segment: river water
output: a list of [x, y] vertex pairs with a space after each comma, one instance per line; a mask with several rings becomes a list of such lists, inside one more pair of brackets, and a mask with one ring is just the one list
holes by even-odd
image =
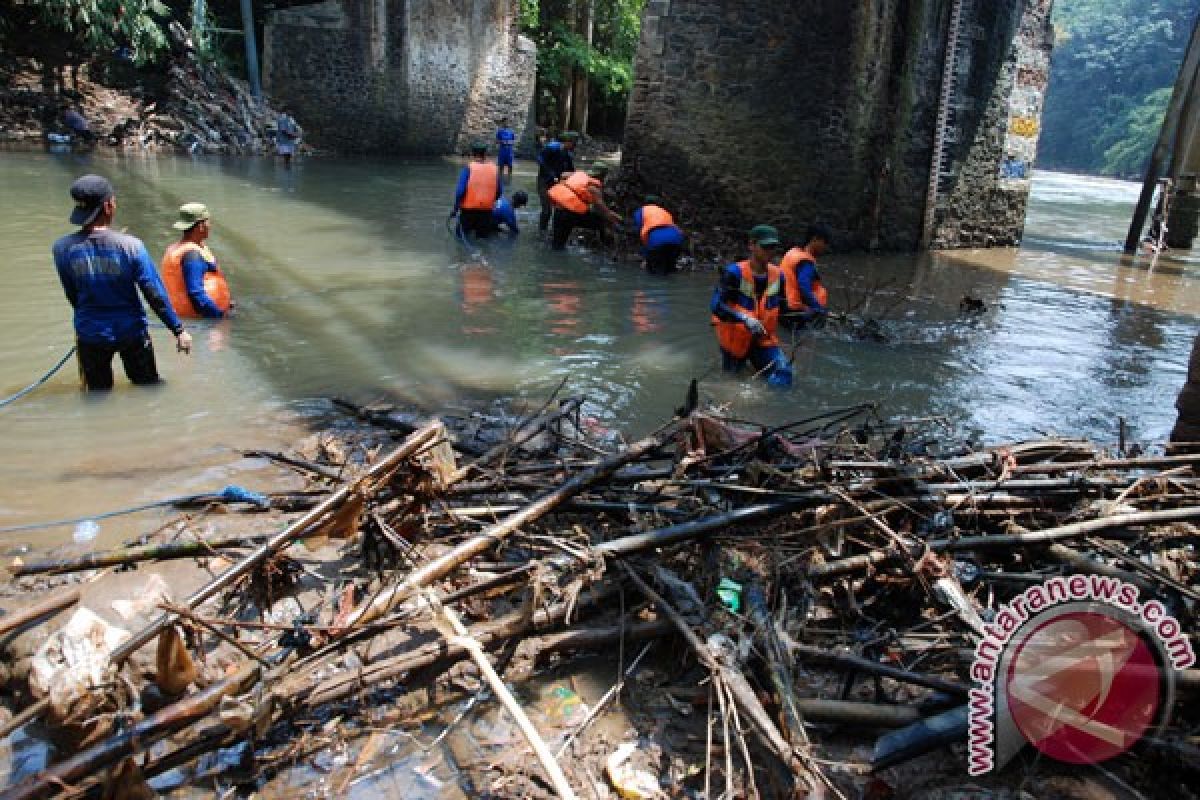
[[[1058, 432], [1114, 443], [1122, 415], [1136, 440], [1155, 443], [1168, 435], [1200, 306], [1197, 257], [1127, 260], [1118, 251], [1139, 190], [1136, 184], [1044, 173], [1035, 180], [1024, 245], [1020, 249], [913, 255], [829, 255], [821, 265], [834, 305], [882, 322], [887, 341], [865, 341], [844, 328], [814, 333], [796, 343], [797, 385], [786, 392], [720, 373], [707, 310], [714, 275], [707, 269], [662, 278], [582, 248], [554, 254], [534, 235], [536, 208], [518, 242], [488, 242], [478, 254], [466, 251], [445, 228], [457, 167], [449, 162], [308, 160], [289, 171], [270, 161], [0, 152], [0, 190], [8, 200], [0, 225], [7, 295], [0, 323], [0, 397], [16, 391], [47, 371], [72, 344], [70, 315], [48, 253], [52, 239], [70, 230], [68, 184], [85, 171], [106, 174], [118, 188], [117, 224], [142, 238], [156, 260], [173, 237], [174, 210], [183, 202], [204, 201], [214, 213], [212, 243], [239, 303], [235, 319], [191, 325], [197, 344], [191, 357], [177, 354], [161, 326], [154, 334], [164, 386], [139, 390], [123, 381], [105, 397], [80, 393], [73, 361], [36, 392], [1, 410], [0, 526], [91, 514], [237, 483], [266, 491], [277, 474], [239, 451], [285, 447], [325, 420], [332, 394], [363, 401], [389, 399], [433, 409], [460, 408], [503, 395], [543, 399], [565, 378], [569, 392], [584, 394], [596, 425], [635, 435], [658, 425], [682, 402], [689, 378], [700, 378], [703, 401], [726, 406], [739, 417], [779, 423], [836, 407], [874, 401], [886, 417], [940, 415], [986, 443]], [[60, 542], [71, 534], [69, 527], [24, 536], [35, 544]], [[967, 293], [988, 305], [982, 314], [961, 314], [958, 305]], [[528, 164], [516, 171], [516, 186], [534, 192]], [[105, 537], [115, 537], [120, 524], [103, 524]]]

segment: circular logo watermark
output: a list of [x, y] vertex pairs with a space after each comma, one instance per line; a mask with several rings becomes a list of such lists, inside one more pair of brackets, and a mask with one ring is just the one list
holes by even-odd
[[1157, 659], [1144, 637], [1132, 627], [1102, 611], [1063, 611], [1045, 614], [1009, 642], [1013, 653], [1003, 680], [1009, 715], [1024, 739], [1051, 758], [1072, 764], [1096, 764], [1128, 751], [1156, 723], [1162, 698], [1161, 672]]

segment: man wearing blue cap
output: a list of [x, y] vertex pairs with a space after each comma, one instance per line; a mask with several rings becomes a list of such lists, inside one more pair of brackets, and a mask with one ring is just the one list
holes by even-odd
[[129, 381], [140, 385], [158, 383], [159, 378], [146, 315], [138, 291], [176, 338], [178, 351], [190, 352], [191, 340], [175, 312], [144, 244], [138, 238], [111, 230], [117, 203], [111, 182], [99, 175], [85, 175], [73, 183], [70, 192], [76, 204], [69, 221], [81, 229], [58, 239], [52, 249], [57, 272], [67, 298], [73, 308], [80, 373], [88, 390], [113, 388], [112, 357], [119, 353]]

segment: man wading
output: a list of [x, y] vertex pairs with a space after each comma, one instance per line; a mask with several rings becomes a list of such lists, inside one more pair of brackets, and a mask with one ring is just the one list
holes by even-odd
[[110, 230], [117, 204], [113, 187], [107, 179], [96, 175], [84, 175], [71, 186], [70, 192], [77, 205], [68, 220], [82, 228], [55, 241], [52, 250], [56, 268], [66, 296], [73, 308], [80, 370], [86, 389], [109, 389], [113, 387], [112, 357], [119, 353], [127, 376], [134, 384], [152, 384], [159, 381], [146, 315], [138, 294], [138, 290], [166, 327], [176, 336], [178, 350], [189, 353], [192, 341], [173, 309], [144, 244], [135, 237]]
[[497, 166], [486, 162], [487, 146], [481, 143], [476, 143], [471, 146], [472, 161], [462, 169], [456, 188], [454, 206], [449, 218], [459, 217], [459, 229], [463, 235], [488, 236], [493, 230], [493, 210], [503, 191]]
[[722, 271], [710, 305], [724, 369], [735, 373], [748, 361], [758, 373], [765, 373], [770, 385], [784, 387], [792, 385], [792, 372], [775, 336], [786, 287], [781, 270], [769, 261], [781, 243], [775, 227], [759, 224], [748, 232], [750, 259], [727, 265]]

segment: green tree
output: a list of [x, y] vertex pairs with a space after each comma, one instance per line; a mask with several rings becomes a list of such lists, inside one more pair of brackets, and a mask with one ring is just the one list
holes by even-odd
[[640, 33], [641, 15], [645, 0], [520, 0], [522, 30], [538, 43], [538, 118], [540, 123], [557, 128], [574, 127], [585, 131], [598, 127], [606, 131], [618, 128], [632, 84], [632, 66]]
[[21, 53], [35, 53], [43, 58], [52, 53], [62, 64], [108, 54], [121, 49], [139, 65], [152, 61], [168, 46], [163, 26], [171, 11], [160, 0], [0, 0], [0, 37], [7, 51]]
[[1164, 89], [1169, 98], [1197, 12], [1196, 0], [1056, 0], [1054, 12], [1056, 43], [1049, 85], [1046, 94], [1038, 161], [1044, 167], [1087, 173], [1128, 177], [1139, 175], [1152, 148], [1167, 104], [1160, 94]]

